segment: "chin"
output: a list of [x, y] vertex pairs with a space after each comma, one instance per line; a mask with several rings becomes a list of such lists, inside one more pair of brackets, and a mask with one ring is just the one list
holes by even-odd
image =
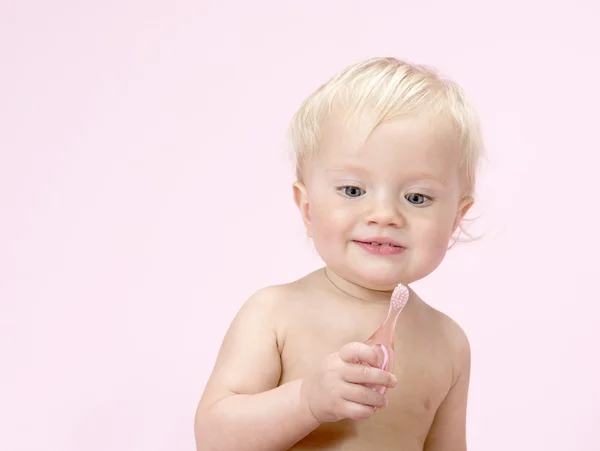
[[360, 284], [366, 288], [379, 291], [392, 291], [399, 283], [407, 286], [428, 276], [437, 266], [429, 262], [420, 262], [423, 264], [402, 265], [403, 267], [386, 266], [362, 267], [348, 268], [356, 281], [360, 280]]
[[397, 285], [401, 283], [407, 285], [413, 281], [405, 274], [401, 274], [397, 272], [392, 273], [381, 271], [361, 271], [356, 274], [357, 282], [362, 286], [369, 289], [379, 291], [393, 291]]

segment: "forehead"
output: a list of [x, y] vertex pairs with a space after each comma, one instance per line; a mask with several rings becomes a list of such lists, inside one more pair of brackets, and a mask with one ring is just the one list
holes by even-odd
[[446, 179], [448, 174], [457, 170], [460, 164], [460, 149], [458, 133], [449, 120], [422, 116], [412, 116], [387, 121], [375, 128], [365, 139], [361, 138], [366, 133], [359, 127], [349, 127], [338, 121], [333, 121], [327, 125], [318, 154], [316, 163], [325, 168], [332, 169], [358, 168], [389, 173], [406, 172], [417, 172], [426, 173]]

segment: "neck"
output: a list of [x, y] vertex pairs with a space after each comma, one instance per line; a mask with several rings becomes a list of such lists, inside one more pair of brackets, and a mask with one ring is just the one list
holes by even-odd
[[382, 303], [389, 303], [393, 290], [376, 290], [370, 289], [352, 282], [344, 278], [339, 275], [329, 267], [326, 267], [322, 270], [325, 276], [334, 289], [348, 296], [365, 302]]

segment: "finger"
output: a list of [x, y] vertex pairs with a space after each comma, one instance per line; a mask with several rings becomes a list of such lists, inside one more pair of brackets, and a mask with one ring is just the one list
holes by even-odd
[[342, 398], [348, 401], [368, 406], [380, 408], [387, 406], [387, 400], [385, 396], [379, 392], [365, 386], [356, 384], [347, 384], [344, 388], [341, 394]]
[[368, 384], [384, 386], [392, 389], [397, 384], [397, 378], [393, 373], [363, 364], [348, 364], [344, 366], [341, 374], [343, 379], [348, 382], [356, 384]]
[[342, 415], [346, 418], [354, 420], [362, 420], [370, 418], [374, 414], [375, 408], [371, 406], [361, 404], [346, 400], [342, 400]]
[[370, 346], [364, 343], [356, 342], [352, 342], [342, 347], [339, 352], [340, 358], [345, 361], [351, 363], [359, 363], [364, 362], [376, 367], [378, 363], [378, 356], [375, 350]]

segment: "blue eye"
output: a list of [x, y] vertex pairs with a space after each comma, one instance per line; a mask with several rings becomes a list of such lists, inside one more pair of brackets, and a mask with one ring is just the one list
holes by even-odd
[[425, 203], [426, 201], [431, 200], [426, 196], [421, 194], [415, 193], [410, 193], [405, 196], [406, 199], [411, 203], [415, 205], [421, 205]]
[[343, 191], [344, 195], [348, 197], [353, 198], [359, 197], [365, 193], [365, 191], [361, 188], [353, 186], [345, 186], [338, 188], [338, 189]]

